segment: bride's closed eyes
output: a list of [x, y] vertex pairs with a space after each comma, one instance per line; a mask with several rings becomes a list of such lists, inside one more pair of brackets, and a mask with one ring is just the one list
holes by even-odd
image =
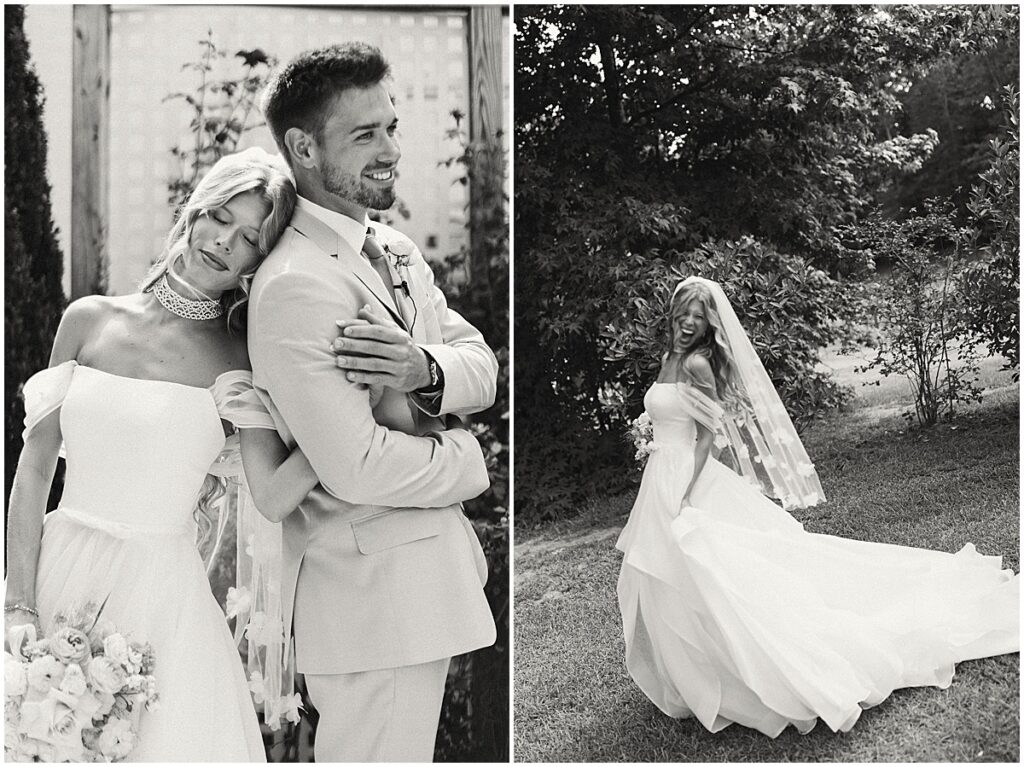
[[[231, 213], [224, 208], [215, 208], [207, 211], [207, 214], [213, 221], [222, 226], [230, 226], [233, 222], [233, 217]], [[242, 234], [243, 239], [251, 248], [258, 248], [259, 224], [256, 226], [248, 226], [243, 229]], [[263, 224], [261, 219], [260, 224]]]

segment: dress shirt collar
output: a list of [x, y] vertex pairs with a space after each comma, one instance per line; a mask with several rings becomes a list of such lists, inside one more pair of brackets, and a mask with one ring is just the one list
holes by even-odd
[[361, 253], [370, 221], [369, 217], [365, 215], [362, 222], [341, 213], [330, 210], [313, 202], [303, 196], [298, 196], [297, 206], [327, 225], [341, 237], [344, 242], [350, 246], [355, 253]]

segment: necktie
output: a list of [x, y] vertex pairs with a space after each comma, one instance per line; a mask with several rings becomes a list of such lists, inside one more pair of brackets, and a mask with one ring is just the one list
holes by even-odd
[[374, 229], [369, 227], [365, 238], [362, 251], [380, 277], [386, 293], [392, 300], [392, 305], [398, 308], [395, 300], [394, 285], [393, 279], [385, 257], [385, 253], [375, 236]]

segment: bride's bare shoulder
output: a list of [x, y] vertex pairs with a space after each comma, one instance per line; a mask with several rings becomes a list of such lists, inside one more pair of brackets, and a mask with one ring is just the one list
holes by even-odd
[[79, 350], [86, 339], [90, 337], [94, 329], [117, 312], [124, 310], [127, 297], [112, 297], [100, 295], [89, 295], [74, 300], [66, 307], [57, 330], [54, 346], [55, 352], [69, 359]]
[[62, 321], [72, 321], [77, 323], [94, 321], [106, 319], [117, 314], [137, 312], [142, 309], [143, 299], [142, 294], [132, 294], [121, 296], [107, 296], [98, 294], [81, 297], [71, 302], [65, 310]]
[[688, 384], [704, 394], [714, 397], [716, 390], [714, 373], [709, 360], [701, 354], [694, 353], [687, 356], [680, 366], [679, 381]]
[[687, 356], [683, 363], [683, 368], [700, 383], [713, 382], [713, 371], [709, 360], [701, 354], [694, 353]]

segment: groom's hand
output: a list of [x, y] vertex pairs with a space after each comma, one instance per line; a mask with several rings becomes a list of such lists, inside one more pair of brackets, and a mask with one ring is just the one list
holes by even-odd
[[388, 318], [377, 315], [366, 306], [359, 310], [356, 320], [338, 320], [339, 336], [333, 343], [333, 350], [337, 354], [336, 365], [346, 371], [347, 380], [371, 386], [386, 386], [406, 394], [427, 386], [432, 382], [425, 352], [415, 344], [409, 335]]

